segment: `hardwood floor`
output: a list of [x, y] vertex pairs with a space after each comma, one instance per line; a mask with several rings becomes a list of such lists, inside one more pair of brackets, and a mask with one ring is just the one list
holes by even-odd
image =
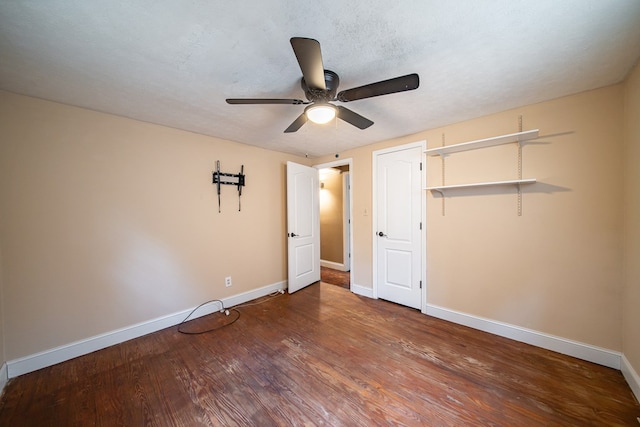
[[329, 268], [327, 267], [321, 267], [321, 281], [330, 284], [340, 286], [349, 290], [350, 286], [350, 272], [347, 272]]
[[[5, 426], [261, 426], [284, 425], [369, 426], [384, 425], [463, 426], [611, 426], [615, 425], [638, 426], [639, 407], [620, 372], [614, 370], [439, 320], [391, 303], [359, 297], [338, 286], [317, 283], [292, 295], [277, 296], [262, 304], [240, 308], [241, 317], [231, 325], [203, 335], [182, 335], [174, 327], [10, 380], [0, 401], [0, 425]], [[234, 312], [227, 319], [215, 314], [186, 324], [190, 331], [209, 328], [217, 322], [230, 320]]]

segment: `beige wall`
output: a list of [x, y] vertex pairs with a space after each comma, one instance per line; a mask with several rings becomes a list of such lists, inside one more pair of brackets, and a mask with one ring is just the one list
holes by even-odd
[[[305, 162], [305, 159], [169, 128], [21, 96], [0, 91], [0, 241], [2, 245], [5, 357], [10, 360], [193, 307], [204, 301], [233, 295], [286, 280], [285, 161]], [[242, 194], [242, 212], [238, 212], [237, 192], [233, 186], [222, 186], [222, 213], [219, 213], [211, 175], [216, 159], [221, 161], [222, 171], [236, 173], [244, 163], [247, 182]], [[232, 276], [233, 287], [224, 287], [224, 276]]]
[[[446, 215], [442, 216], [441, 198], [427, 194], [427, 303], [618, 351], [622, 346], [620, 309], [622, 274], [622, 124], [623, 86], [617, 85], [493, 115], [342, 153], [341, 158], [353, 158], [352, 178], [354, 247], [352, 272], [355, 285], [372, 287], [371, 163], [373, 150], [426, 139], [429, 148], [441, 146], [443, 132], [447, 145], [516, 132], [519, 114], [523, 116], [524, 130], [540, 128], [541, 138], [523, 148], [523, 176], [536, 178], [541, 182], [523, 190], [523, 216], [517, 216], [517, 197], [514, 189], [464, 191], [446, 199]], [[446, 184], [517, 178], [517, 145], [510, 145], [452, 155], [446, 159]], [[440, 158], [428, 157], [427, 165], [428, 184], [441, 184]], [[329, 156], [316, 162], [330, 161]]]
[[[3, 283], [3, 271], [2, 248], [1, 239], [0, 242], [0, 368], [7, 360], [5, 352], [4, 339], [4, 312]], [[0, 213], [2, 203], [0, 200]], [[0, 224], [2, 221], [2, 216], [0, 216]], [[0, 381], [0, 390], [2, 384]]]
[[640, 65], [637, 65], [626, 82], [625, 101], [625, 125], [624, 129], [625, 143], [625, 216], [624, 232], [625, 244], [625, 284], [623, 298], [623, 353], [633, 367], [636, 373], [640, 373]]
[[[5, 360], [9, 360], [192, 307], [207, 299], [225, 297], [286, 279], [284, 163], [288, 160], [309, 164], [305, 159], [172, 129], [16, 95], [0, 92], [0, 227], [2, 310]], [[514, 191], [469, 191], [446, 199], [446, 216], [442, 216], [441, 198], [427, 193], [427, 286], [429, 303], [618, 351], [623, 350], [638, 372], [640, 363], [637, 329], [640, 272], [630, 260], [638, 255], [638, 152], [639, 69], [627, 83], [533, 105], [341, 153], [343, 159], [352, 158], [353, 235], [352, 274], [355, 285], [372, 287], [371, 163], [373, 150], [426, 139], [429, 147], [439, 146], [444, 132], [447, 144], [515, 132], [518, 114], [523, 116], [525, 129], [540, 128], [541, 139], [523, 148], [523, 176], [537, 178], [540, 182], [524, 190], [522, 217], [517, 216]], [[451, 156], [446, 161], [446, 183], [516, 177], [516, 148], [515, 144]], [[224, 187], [220, 215], [210, 174], [215, 160], [221, 160], [223, 171], [235, 171], [244, 163], [247, 175], [242, 212], [238, 212], [235, 189]], [[624, 320], [620, 309], [623, 286], [623, 212], [627, 254]], [[440, 184], [440, 159], [427, 159], [429, 183]], [[626, 144], [627, 177], [623, 177], [623, 140]], [[235, 286], [225, 289], [222, 278], [231, 275]], [[315, 164], [332, 161], [334, 157], [314, 159]]]
[[321, 180], [324, 185], [320, 192], [320, 222], [321, 234], [320, 238], [321, 246], [321, 260], [343, 264], [343, 186], [342, 173], [328, 174], [324, 177], [321, 176]]

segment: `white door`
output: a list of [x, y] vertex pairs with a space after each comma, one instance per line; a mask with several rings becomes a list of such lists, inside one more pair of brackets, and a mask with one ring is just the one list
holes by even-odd
[[319, 182], [317, 169], [287, 161], [287, 223], [288, 257], [288, 292], [291, 293], [320, 280], [320, 237], [319, 206]]
[[377, 297], [420, 310], [422, 298], [422, 192], [422, 147], [413, 145], [412, 148], [398, 148], [394, 151], [386, 150], [376, 153], [374, 159], [375, 200], [374, 211], [375, 266], [374, 274]]

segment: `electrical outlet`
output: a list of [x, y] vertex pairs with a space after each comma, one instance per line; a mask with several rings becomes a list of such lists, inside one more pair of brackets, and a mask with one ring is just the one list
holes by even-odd
[[231, 276], [227, 276], [229, 277], [225, 277], [225, 286], [228, 287], [232, 286], [232, 280]]

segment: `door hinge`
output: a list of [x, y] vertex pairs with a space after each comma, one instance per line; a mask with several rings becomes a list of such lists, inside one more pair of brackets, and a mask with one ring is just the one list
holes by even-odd
[[422, 288], [422, 282], [420, 279], [419, 284], [421, 290]]
[[420, 230], [422, 230], [422, 222], [420, 222], [419, 227]]
[[420, 171], [422, 171], [422, 162], [420, 162]]

